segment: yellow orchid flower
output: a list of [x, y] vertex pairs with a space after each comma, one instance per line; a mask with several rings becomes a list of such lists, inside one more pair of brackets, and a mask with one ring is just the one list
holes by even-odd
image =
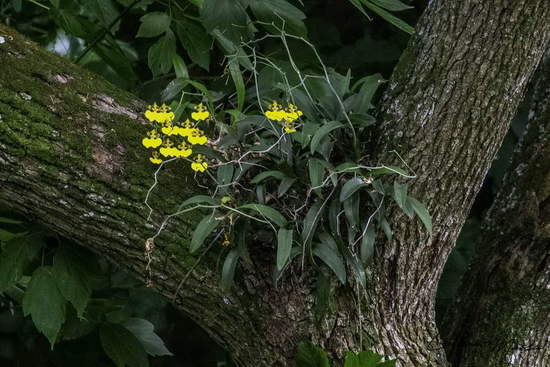
[[178, 150], [175, 148], [173, 148], [173, 144], [170, 139], [167, 139], [163, 145], [163, 147], [159, 149], [161, 155], [168, 157], [173, 156], [174, 150], [174, 149]]
[[188, 118], [183, 124], [182, 122], [182, 127], [179, 127], [177, 130], [177, 134], [183, 137], [187, 137], [191, 136], [192, 131], [195, 130], [194, 125]]
[[190, 136], [188, 136], [188, 141], [193, 145], [204, 145], [207, 141], [208, 140], [203, 131], [199, 129], [194, 129], [191, 132]]
[[156, 130], [153, 130], [148, 132], [148, 137], [142, 139], [142, 145], [146, 147], [147, 148], [155, 148], [161, 145], [162, 144], [162, 140]]
[[162, 159], [159, 158], [159, 153], [157, 151], [153, 151], [152, 155], [153, 156], [148, 159], [154, 164], [158, 164], [162, 163]]
[[292, 104], [290, 104], [286, 109], [286, 113], [285, 117], [284, 117], [286, 121], [294, 121], [304, 114], [301, 112], [303, 111], [298, 110], [296, 106]]
[[191, 115], [192, 118], [197, 121], [202, 121], [206, 119], [210, 116], [210, 113], [207, 111], [205, 106], [201, 103], [199, 105], [195, 106], [195, 110], [198, 112], [193, 112]]
[[198, 154], [195, 158], [191, 165], [191, 168], [196, 172], [203, 172], [207, 169], [208, 165], [208, 163], [206, 162], [204, 162], [204, 156], [200, 154]]
[[274, 101], [268, 107], [269, 110], [264, 113], [264, 115], [268, 118], [272, 120], [278, 121], [282, 121], [285, 117], [286, 116], [286, 112], [282, 109], [282, 105], [278, 104], [278, 102]]
[[186, 158], [192, 154], [192, 150], [187, 144], [183, 143], [181, 143], [175, 151], [174, 150], [175, 156], [182, 157]]
[[292, 133], [296, 132], [296, 130], [293, 122], [291, 121], [286, 121], [284, 124], [284, 131], [287, 133]]
[[144, 114], [147, 119], [151, 122], [167, 123], [167, 122], [171, 123], [175, 116], [170, 107], [165, 105], [157, 106], [156, 103], [148, 107]]

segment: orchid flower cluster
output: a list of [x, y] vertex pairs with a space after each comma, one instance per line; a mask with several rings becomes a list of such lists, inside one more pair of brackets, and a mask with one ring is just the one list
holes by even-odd
[[271, 120], [274, 120], [282, 123], [284, 131], [287, 133], [292, 133], [296, 132], [295, 121], [303, 115], [302, 111], [298, 110], [296, 106], [292, 104], [290, 104], [285, 108], [275, 100], [268, 106], [268, 111], [265, 112], [264, 115]]
[[[196, 111], [190, 114], [193, 121], [188, 119], [183, 122], [174, 122], [175, 116], [170, 107], [164, 104], [160, 106], [156, 104], [148, 107], [144, 114], [149, 121], [154, 124], [154, 128], [148, 132], [147, 136], [142, 141], [143, 146], [154, 149], [150, 158], [151, 163], [156, 164], [162, 163], [164, 158], [179, 157], [187, 158], [193, 154], [193, 146], [206, 144], [208, 139], [203, 130], [199, 129], [198, 125], [208, 119], [210, 114], [202, 103], [194, 107]], [[191, 167], [195, 172], [203, 172], [208, 168], [208, 164], [202, 154], [196, 154], [192, 160]]]

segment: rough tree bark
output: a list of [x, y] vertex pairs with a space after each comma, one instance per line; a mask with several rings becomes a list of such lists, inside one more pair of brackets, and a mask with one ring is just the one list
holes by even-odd
[[[151, 276], [154, 285], [231, 352], [237, 361], [246, 366], [291, 365], [298, 341], [311, 339], [339, 357], [348, 349], [358, 350], [368, 345], [399, 360], [401, 366], [442, 366], [447, 363], [434, 322], [433, 307], [437, 280], [470, 207], [525, 89], [550, 37], [550, 9], [544, 0], [432, 1], [391, 80], [382, 107], [376, 160], [401, 165], [392, 150], [397, 151], [419, 176], [412, 186], [412, 195], [426, 203], [434, 218], [434, 233], [429, 237], [418, 222], [406, 220], [397, 210], [390, 215], [395, 235], [392, 242], [377, 244], [372, 278], [365, 293], [342, 287], [335, 291], [331, 312], [319, 323], [314, 318], [311, 279], [290, 274], [276, 290], [271, 283], [270, 258], [256, 257], [256, 267], [242, 269], [235, 291], [226, 293], [220, 289], [214, 261], [207, 256], [199, 263], [184, 250], [196, 220], [191, 216], [176, 217], [155, 243]], [[142, 203], [152, 180], [152, 170], [139, 143], [147, 128], [140, 116], [144, 107], [140, 101], [54, 55], [46, 52], [6, 27], [0, 27], [0, 34], [7, 41], [0, 45], [0, 63], [10, 73], [0, 73], [0, 203], [36, 219], [58, 232], [147, 278], [144, 246], [164, 216], [174, 211], [180, 200], [194, 191], [194, 180], [176, 167], [163, 168], [158, 192], [151, 198], [155, 208], [152, 222], [147, 222], [148, 210]], [[183, 278], [181, 290], [176, 292]]]
[[459, 297], [448, 318], [447, 333], [444, 337], [449, 360], [456, 366], [550, 366], [550, 53], [550, 49], [537, 76], [527, 129], [515, 152], [511, 167], [493, 204], [484, 221], [484, 230], [478, 246], [478, 254], [464, 281]]

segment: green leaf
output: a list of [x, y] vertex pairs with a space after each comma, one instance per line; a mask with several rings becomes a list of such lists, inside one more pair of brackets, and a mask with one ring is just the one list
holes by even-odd
[[221, 46], [224, 52], [228, 57], [232, 57], [238, 60], [239, 64], [249, 71], [253, 71], [254, 67], [251, 62], [249, 56], [245, 52], [241, 46], [239, 46], [231, 40], [223, 33], [218, 29], [213, 29], [215, 30], [211, 33]]
[[372, 258], [374, 253], [374, 246], [376, 235], [375, 225], [371, 222], [368, 227], [365, 234], [362, 238], [361, 245], [361, 260], [363, 264], [368, 264]]
[[217, 170], [217, 180], [218, 185], [222, 186], [220, 189], [221, 193], [224, 194], [228, 191], [228, 185], [232, 183], [233, 179], [234, 171], [234, 166], [230, 164], [224, 164], [226, 165], [219, 166]]
[[228, 39], [237, 44], [248, 38], [247, 34], [249, 18], [245, 10], [239, 1], [231, 0], [205, 0], [200, 10], [200, 14], [203, 25], [209, 33], [213, 33], [216, 28]]
[[287, 225], [287, 221], [283, 215], [277, 210], [265, 205], [259, 204], [247, 204], [238, 208], [241, 209], [251, 209], [256, 211], [279, 226], [279, 227], [283, 227]]
[[319, 144], [322, 140], [325, 137], [331, 132], [336, 129], [343, 127], [344, 125], [337, 121], [331, 121], [321, 126], [321, 128], [316, 131], [312, 139], [310, 145], [312, 155], [316, 150]]
[[156, 37], [169, 30], [171, 22], [171, 18], [168, 14], [161, 12], [152, 12], [146, 14], [140, 18], [141, 24], [136, 37]]
[[389, 174], [397, 174], [405, 176], [408, 176], [408, 173], [402, 169], [396, 166], [384, 166], [386, 167], [373, 169], [369, 171], [372, 176], [375, 176]]
[[112, 360], [117, 367], [148, 367], [149, 363], [147, 355], [143, 346], [139, 340], [127, 329], [121, 325], [117, 324], [104, 323], [100, 326], [99, 331], [100, 341], [103, 348], [108, 357]]
[[197, 251], [202, 245], [207, 237], [216, 229], [220, 222], [220, 221], [216, 219], [214, 213], [209, 215], [205, 216], [197, 226], [193, 234], [190, 247], [190, 252], [193, 253]]
[[393, 232], [391, 228], [389, 223], [385, 217], [383, 217], [380, 219], [380, 223], [379, 223], [389, 242], [390, 241], [391, 241], [393, 236]]
[[338, 216], [340, 212], [341, 207], [341, 203], [336, 197], [331, 200], [331, 202], [329, 206], [329, 212], [328, 214], [329, 224], [331, 231], [334, 236], [340, 237], [340, 233]]
[[350, 108], [354, 114], [365, 114], [369, 109], [374, 107], [372, 104], [372, 100], [381, 83], [383, 80], [382, 74], [375, 74], [363, 78], [358, 81], [354, 86], [354, 87], [361, 83], [362, 83], [361, 88], [355, 97], [352, 104]]
[[173, 32], [169, 31], [154, 44], [149, 48], [148, 55], [148, 64], [152, 72], [155, 77], [169, 72], [173, 66], [173, 60], [176, 50], [176, 45]]
[[401, 184], [396, 181], [394, 181], [394, 197], [395, 201], [401, 209], [404, 209], [406, 200], [407, 200], [407, 195], [408, 185], [406, 184]]
[[259, 183], [265, 179], [271, 177], [281, 180], [286, 176], [283, 172], [274, 170], [269, 170], [271, 171], [266, 171], [262, 172], [254, 177], [251, 181], [252, 184], [256, 184]]
[[177, 79], [178, 78], [185, 79], [183, 80], [189, 79], [189, 75], [187, 67], [184, 61], [180, 56], [176, 54], [173, 58], [173, 64]]
[[324, 170], [325, 167], [319, 159], [315, 158], [311, 158], [308, 162], [308, 169], [311, 187], [317, 187], [314, 191], [317, 195], [321, 196], [322, 189], [320, 186], [323, 184]]
[[237, 110], [242, 111], [244, 105], [245, 97], [245, 86], [243, 77], [238, 63], [238, 59], [233, 58], [229, 61], [228, 66], [229, 70], [234, 83], [237, 94], [237, 101], [238, 99]]
[[[97, 20], [105, 27], [110, 26], [113, 21], [119, 16], [119, 12], [117, 8], [114, 3], [110, 0], [88, 0], [83, 3], [86, 14], [92, 18]], [[118, 23], [110, 29], [114, 33], [118, 31]]]
[[311, 342], [307, 341], [299, 344], [296, 359], [296, 367], [330, 367], [329, 361], [326, 352], [322, 349], [314, 345]]
[[263, 24], [271, 33], [278, 34], [282, 32], [276, 28], [283, 29], [286, 33], [298, 36], [306, 36], [307, 32], [307, 29], [303, 21], [307, 16], [300, 10], [285, 0], [257, 0], [250, 3], [250, 7], [256, 18], [261, 22], [266, 23], [267, 24]]
[[233, 248], [228, 254], [225, 259], [222, 269], [221, 284], [224, 289], [229, 290], [233, 286], [236, 267], [238, 263], [240, 256], [240, 250], [237, 248]]
[[373, 3], [385, 9], [392, 11], [401, 11], [411, 9], [415, 7], [408, 5], [407, 5], [398, 0], [369, 0]]
[[196, 195], [186, 200], [182, 203], [180, 207], [182, 207], [193, 204], [205, 203], [211, 205], [219, 205], [219, 202], [217, 201], [213, 198], [209, 196], [203, 195]]
[[363, 351], [358, 354], [358, 355], [361, 367], [377, 367], [379, 366], [379, 362], [382, 360], [383, 356], [374, 352], [370, 351]]
[[313, 238], [316, 229], [320, 219], [321, 219], [323, 210], [324, 210], [323, 201], [319, 198], [311, 207], [308, 211], [305, 218], [303, 222], [303, 230], [301, 235], [304, 245], [310, 244]]
[[345, 260], [347, 264], [349, 264], [351, 269], [360, 285], [364, 288], [366, 287], [366, 274], [364, 266], [358, 259], [357, 256], [352, 253], [348, 247], [344, 247], [343, 250]]
[[35, 236], [20, 236], [11, 239], [5, 246], [0, 257], [0, 292], [1, 292], [7, 289], [17, 282], [23, 275], [24, 270], [31, 260], [35, 258], [41, 247], [41, 242]]
[[278, 197], [282, 197], [291, 187], [297, 179], [295, 178], [288, 177], [284, 177], [281, 181], [281, 182], [278, 188]]
[[396, 17], [390, 13], [374, 4], [368, 1], [363, 0], [364, 5], [372, 11], [379, 15], [382, 18], [403, 31], [411, 35], [414, 33], [414, 28], [412, 27], [402, 20]]
[[186, 19], [176, 21], [176, 28], [175, 28], [177, 36], [192, 61], [208, 72], [210, 63], [210, 50], [212, 47], [212, 41], [201, 24], [192, 20]]
[[337, 249], [333, 239], [329, 234], [325, 236], [320, 236], [321, 242], [315, 246], [313, 250], [313, 254], [321, 259], [335, 274], [341, 283], [344, 284], [346, 283], [346, 269], [344, 263], [340, 254]]
[[173, 355], [166, 347], [162, 339], [155, 333], [153, 324], [147, 320], [139, 318], [130, 318], [122, 325], [131, 332], [140, 342], [148, 355], [155, 356], [171, 356]]
[[278, 236], [277, 259], [277, 268], [280, 272], [284, 268], [287, 263], [289, 259], [292, 247], [293, 237], [293, 229], [288, 229], [280, 228], [278, 232]]
[[416, 199], [412, 197], [409, 196], [408, 199], [409, 203], [411, 204], [413, 209], [423, 223], [427, 231], [431, 234], [432, 232], [432, 219], [426, 207], [420, 202]]
[[59, 290], [65, 299], [73, 305], [79, 317], [82, 317], [91, 296], [92, 290], [87, 278], [86, 267], [82, 263], [86, 256], [80, 251], [66, 247], [68, 246], [62, 246], [56, 250], [53, 261], [52, 273], [56, 281]]
[[345, 358], [344, 367], [362, 367], [360, 363], [359, 358], [355, 353], [348, 351]]
[[62, 325], [65, 320], [65, 300], [58, 289], [50, 266], [41, 266], [36, 269], [33, 274], [24, 296], [22, 304], [23, 312], [25, 316], [30, 315], [37, 330], [44, 334], [49, 341], [52, 349]]
[[369, 185], [361, 180], [361, 179], [354, 177], [347, 181], [342, 188], [339, 198], [340, 201], [343, 202], [353, 195], [356, 192], [360, 189], [365, 187]]
[[0, 217], [0, 223], [13, 224], [21, 224], [24, 222], [17, 220], [16, 220], [9, 218], [4, 217]]
[[[190, 84], [188, 79], [180, 78], [178, 77], [170, 82], [161, 93], [161, 97], [163, 101], [169, 101], [175, 98], [179, 93], [183, 91], [186, 86]], [[174, 67], [176, 66], [176, 63], [173, 63]], [[176, 58], [180, 56], [175, 55]], [[178, 67], [182, 65], [180, 64]]]

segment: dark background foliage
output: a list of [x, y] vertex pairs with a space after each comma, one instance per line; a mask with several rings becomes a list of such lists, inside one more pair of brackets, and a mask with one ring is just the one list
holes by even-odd
[[[207, 32], [209, 21], [218, 22], [229, 14], [218, 13], [219, 19], [206, 19], [192, 1], [112, 0], [77, 1], [63, 0], [47, 2], [12, 0], [2, 0], [0, 4], [0, 21], [15, 28], [33, 40], [106, 78], [113, 83], [151, 102], [160, 100], [162, 93], [177, 76], [171, 65], [163, 65], [166, 51], [171, 61], [170, 50], [159, 48], [158, 55], [150, 52], [160, 37], [138, 37], [144, 15], [157, 12], [172, 16], [172, 31], [177, 39], [175, 53], [183, 58], [190, 79], [200, 82], [231, 102], [234, 87], [225, 74], [223, 50]], [[73, 308], [67, 313], [74, 331], [63, 330], [64, 336], [52, 350], [46, 338], [38, 332], [29, 317], [25, 317], [13, 291], [4, 289], [0, 296], [0, 365], [5, 366], [112, 366], [100, 342], [98, 324], [104, 322], [116, 323], [131, 318], [148, 320], [174, 356], [155, 357], [150, 359], [152, 366], [222, 366], [231, 364], [227, 354], [212, 342], [199, 327], [176, 311], [169, 302], [142, 285], [123, 270], [79, 248], [78, 254], [93, 263], [93, 288], [89, 303], [98, 306], [87, 314], [88, 323], [79, 321]], [[338, 0], [290, 1], [307, 15], [304, 28], [299, 18], [288, 24], [298, 32], [307, 32], [307, 37], [317, 48], [326, 65], [342, 74], [351, 71], [352, 83], [363, 76], [379, 73], [388, 79], [410, 36], [378, 17], [366, 18], [349, 2]], [[521, 109], [502, 147], [460, 236], [458, 245], [450, 256], [440, 283], [437, 300], [438, 318], [444, 313], [458, 286], [472, 256], [480, 229], [480, 220], [491, 203], [514, 146], [525, 125], [527, 111]], [[0, 239], [3, 251], [0, 256], [6, 256], [6, 244], [13, 233], [25, 233], [24, 238], [37, 244], [39, 252], [21, 268], [27, 277], [40, 266], [51, 264], [58, 250], [72, 245], [69, 239], [61, 238], [4, 210], [0, 217], [22, 220], [21, 224], [0, 223]], [[302, 69], [317, 68], [310, 51], [293, 44], [291, 39], [290, 44], [295, 59]], [[415, 1], [413, 9], [398, 13], [400, 18], [411, 24], [415, 23], [425, 5], [425, 1]], [[261, 51], [276, 59], [281, 52], [279, 43], [264, 42]], [[250, 30], [245, 24], [241, 36], [246, 37]], [[249, 18], [254, 20], [256, 15], [247, 8]], [[244, 71], [244, 78], [251, 77]]]

